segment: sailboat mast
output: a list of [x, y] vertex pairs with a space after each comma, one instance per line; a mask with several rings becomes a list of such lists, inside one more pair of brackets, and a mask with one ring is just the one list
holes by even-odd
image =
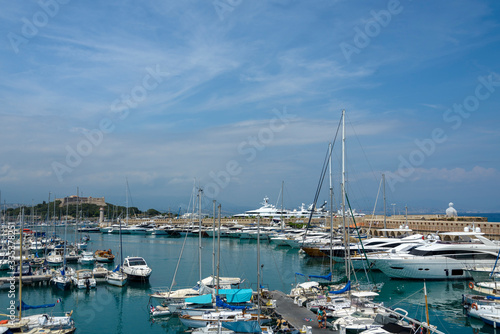
[[128, 178], [126, 178], [126, 223], [128, 227], [129, 221], [129, 210], [128, 197], [129, 187], [128, 182]]
[[330, 156], [329, 163], [329, 173], [330, 195], [330, 267], [331, 281], [333, 281], [333, 227], [333, 193], [332, 172], [332, 150], [333, 146], [332, 143], [329, 143], [329, 152]]
[[202, 243], [201, 241], [202, 235], [201, 231], [202, 227], [201, 206], [201, 200], [202, 190], [200, 187], [198, 190], [198, 206], [199, 226], [199, 236], [198, 240], [199, 248], [199, 279], [201, 284], [202, 278]]
[[342, 177], [341, 175], [342, 183], [341, 187], [342, 199], [342, 217], [344, 232], [345, 259], [345, 265], [346, 275], [349, 282], [350, 279], [350, 251], [349, 238], [348, 227], [346, 224], [346, 213], [345, 196], [346, 198], [345, 189], [345, 110], [342, 110]]
[[260, 215], [258, 216], [257, 225], [257, 295], [258, 315], [258, 323], [260, 324], [260, 273]]
[[383, 192], [384, 210], [384, 237], [387, 237], [387, 233], [386, 228], [387, 230], [386, 219], [386, 215], [387, 217], [386, 210], [386, 201], [385, 184], [385, 174], [382, 174], [383, 182]]
[[78, 250], [78, 234], [79, 216], [79, 199], [80, 201], [79, 192], [79, 187], [77, 187], [77, 199], [75, 217], [76, 220], [75, 225], [75, 245], [77, 248]]
[[218, 248], [217, 253], [218, 253], [217, 266], [217, 286], [216, 284], [217, 292], [217, 296], [219, 292], [220, 282], [220, 238], [221, 218], [221, 204], [219, 204], [218, 207], [218, 227], [219, 231], [217, 239]]
[[430, 328], [429, 313], [427, 298], [427, 293], [425, 279], [424, 282], [424, 293], [425, 299], [426, 313], [426, 317], [428, 328]]
[[285, 226], [283, 218], [284, 200], [284, 191], [283, 193], [284, 185], [284, 181], [282, 181], [281, 196], [281, 228], [283, 231], [285, 228]]
[[[213, 229], [212, 227], [213, 233], [213, 238], [212, 242], [213, 246], [212, 267], [212, 275], [215, 276], [215, 235], [216, 227], [215, 229], [216, 213], [216, 200], [213, 200]], [[220, 228], [218, 233], [220, 234]]]
[[22, 211], [20, 225], [20, 249], [19, 280], [19, 320], [21, 320], [22, 316], [22, 281], [23, 261], [23, 230], [24, 212], [24, 208], [23, 206]]
[[[63, 269], [65, 272], [66, 266], [66, 253], [67, 235], [67, 225], [68, 207], [68, 202], [67, 197], [65, 197], [66, 207], [66, 214], [64, 232], [64, 238], [63, 257]], [[77, 250], [78, 252], [78, 247]]]

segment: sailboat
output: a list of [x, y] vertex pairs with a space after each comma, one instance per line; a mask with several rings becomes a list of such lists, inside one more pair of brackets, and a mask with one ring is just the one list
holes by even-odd
[[[121, 268], [121, 264], [118, 264], [116, 268], [106, 276], [106, 282], [111, 285], [115, 286], [122, 287], [126, 285], [128, 281], [128, 277], [127, 274], [125, 274]], [[120, 225], [119, 231], [120, 245], [119, 251], [120, 253], [120, 258], [122, 261], [122, 242], [121, 227], [121, 223]]]
[[[4, 320], [1, 326], [12, 332], [39, 332], [42, 330], [49, 333], [52, 329], [61, 331], [61, 333], [72, 333], [76, 330], [73, 319], [71, 317], [73, 312], [66, 313], [64, 316], [54, 316], [48, 313], [25, 316], [23, 316], [22, 311], [30, 309], [52, 307], [56, 304], [50, 304], [35, 306], [30, 306], [25, 303], [22, 298], [22, 269], [19, 274], [19, 302], [20, 306], [18, 307], [19, 313], [17, 318], [8, 320], [6, 323]], [[23, 233], [24, 207], [22, 210], [20, 230], [19, 234], [20, 236], [20, 250], [22, 255]]]
[[[229, 302], [230, 296], [229, 291], [219, 289], [218, 283], [214, 292], [196, 298], [207, 297], [207, 301], [211, 302], [214, 293], [216, 302], [217, 309], [204, 312], [198, 315], [181, 315], [180, 320], [186, 327], [193, 328], [208, 327], [218, 329], [218, 325], [239, 333], [262, 333], [260, 326], [262, 323], [266, 323], [270, 321], [270, 317], [261, 315], [260, 312], [260, 306], [257, 314], [245, 311], [247, 311], [248, 306], [232, 306], [223, 301], [220, 297], [224, 293]], [[258, 289], [257, 296], [260, 297], [260, 251], [258, 254]], [[219, 247], [219, 258], [217, 266], [217, 281], [219, 282], [220, 246], [220, 235], [218, 239]], [[257, 238], [258, 250], [260, 246], [260, 237], [258, 233]], [[260, 232], [260, 216], [258, 226], [257, 232]], [[249, 297], [252, 297], [252, 292], [249, 288], [250, 292]], [[219, 206], [219, 218], [220, 216], [220, 204]], [[219, 228], [220, 226], [220, 217], [219, 219]], [[242, 290], [236, 290], [237, 293]]]
[[[51, 283], [56, 287], [62, 290], [67, 290], [71, 288], [72, 280], [70, 276], [66, 274], [67, 267], [66, 266], [66, 255], [67, 223], [68, 209], [68, 205], [66, 205], [66, 211], [65, 228], [64, 237], [63, 256], [62, 254], [63, 260], [63, 266], [51, 279]], [[65, 203], [68, 203], [67, 199]]]
[[[122, 232], [121, 234], [122, 226], [121, 221], [119, 221], [119, 236], [120, 244], [119, 248], [120, 256], [120, 262], [115, 269], [106, 276], [106, 282], [111, 285], [115, 286], [122, 287], [126, 285], [128, 281], [128, 274], [124, 273], [121, 267], [121, 264], [123, 260], [122, 241]], [[127, 184], [127, 221], [128, 219], [128, 182]]]

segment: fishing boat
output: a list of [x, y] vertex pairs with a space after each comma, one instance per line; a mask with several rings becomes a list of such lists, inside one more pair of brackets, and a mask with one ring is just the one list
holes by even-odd
[[112, 253], [111, 249], [107, 249], [109, 250], [98, 250], [94, 253], [94, 257], [97, 262], [105, 263], [109, 263], [113, 262], [115, 257]]

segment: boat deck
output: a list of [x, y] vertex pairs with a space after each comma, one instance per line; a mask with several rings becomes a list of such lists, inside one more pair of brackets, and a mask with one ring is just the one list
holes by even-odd
[[295, 304], [292, 299], [282, 292], [276, 290], [274, 291], [269, 291], [272, 297], [272, 299], [276, 300], [276, 305], [275, 312], [288, 322], [290, 324], [298, 330], [302, 330], [303, 326], [310, 326], [312, 329], [312, 333], [316, 334], [321, 333], [327, 333], [331, 334], [333, 329], [329, 328], [325, 329], [319, 327], [317, 320], [317, 315], [311, 311], [304, 307], [301, 307]]

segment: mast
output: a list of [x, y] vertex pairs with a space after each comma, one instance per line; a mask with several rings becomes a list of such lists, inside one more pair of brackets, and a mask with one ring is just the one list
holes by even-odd
[[330, 257], [329, 255], [330, 261], [330, 267], [331, 281], [333, 281], [333, 248], [333, 193], [332, 172], [332, 147], [333, 149], [332, 143], [329, 143], [329, 152], [330, 156], [329, 163], [329, 173], [330, 195]]
[[218, 227], [219, 231], [217, 239], [218, 248], [217, 253], [218, 253], [217, 266], [217, 274], [216, 272], [217, 278], [217, 282], [216, 286], [217, 290], [217, 295], [219, 294], [220, 280], [220, 238], [221, 218], [221, 204], [219, 204], [218, 207]]
[[77, 187], [77, 200], [75, 216], [76, 221], [75, 224], [75, 244], [78, 250], [78, 232], [79, 214], [79, 187]]
[[[118, 221], [119, 229], [119, 239], [120, 243], [119, 248], [120, 256], [119, 271], [121, 275], [119, 280], [123, 280], [123, 274], [122, 267], [123, 261], [122, 242], [122, 235], [121, 231], [122, 229], [122, 225], [121, 220]], [[127, 218], [126, 216], [127, 222], [127, 227], [128, 225], [128, 180], [126, 177], [126, 198], [127, 214]]]
[[[215, 229], [216, 213], [216, 200], [213, 200], [213, 241], [212, 268], [212, 275], [215, 276], [215, 235], [216, 227]], [[219, 226], [219, 232], [218, 232], [220, 235], [220, 228]]]
[[260, 273], [260, 215], [258, 216], [257, 225], [257, 296], [258, 312], [258, 316], [257, 321], [258, 319], [258, 323], [260, 326], [260, 311], [261, 313], [260, 304], [260, 278], [261, 280]]
[[429, 312], [427, 298], [427, 293], [425, 279], [424, 282], [424, 291], [425, 301], [426, 311], [426, 315], [427, 325], [429, 329], [430, 327], [429, 316]]
[[[387, 217], [386, 210], [386, 201], [385, 184], [385, 174], [382, 174], [383, 182], [383, 192], [384, 210], [384, 230], [388, 229], [387, 228], [386, 221], [386, 215]], [[387, 231], [384, 231], [384, 237], [387, 237]]]
[[[47, 234], [48, 234], [49, 230], [49, 226], [50, 208], [50, 202], [51, 192], [49, 192], [49, 196], [47, 206], [47, 211], [46, 228]], [[44, 251], [44, 256], [46, 262], [47, 255], [47, 251], [48, 235], [47, 236], [46, 234], [45, 238]]]
[[346, 213], [345, 196], [346, 198], [345, 189], [345, 110], [342, 110], [342, 177], [341, 175], [342, 182], [341, 186], [342, 200], [342, 217], [344, 233], [345, 258], [345, 265], [346, 275], [349, 282], [350, 279], [350, 251], [349, 238], [348, 227], [346, 224]]
[[[68, 202], [66, 197], [65, 196], [66, 206], [66, 214], [64, 232], [64, 238], [63, 257], [63, 270], [65, 273], [66, 263], [66, 252], [67, 234], [67, 225], [68, 207]], [[78, 246], [77, 249], [78, 251]]]
[[20, 226], [20, 253], [19, 280], [19, 320], [21, 320], [22, 316], [22, 281], [23, 261], [23, 230], [24, 212], [24, 208], [23, 206], [22, 210]]
[[129, 191], [128, 178], [126, 178], [126, 224], [128, 228], [129, 222], [129, 210], [128, 197]]
[[405, 229], [408, 228], [408, 209], [406, 204], [405, 207]]
[[198, 205], [199, 225], [199, 238], [198, 242], [199, 246], [199, 277], [200, 283], [201, 285], [202, 277], [202, 245], [201, 241], [202, 235], [201, 230], [202, 226], [201, 207], [201, 199], [202, 191], [203, 191], [200, 187], [198, 190]]
[[284, 198], [284, 191], [283, 193], [284, 185], [284, 181], [282, 181], [281, 196], [281, 220], [281, 228], [283, 232], [285, 228], [285, 226], [283, 218], [283, 214], [284, 204], [283, 206]]

